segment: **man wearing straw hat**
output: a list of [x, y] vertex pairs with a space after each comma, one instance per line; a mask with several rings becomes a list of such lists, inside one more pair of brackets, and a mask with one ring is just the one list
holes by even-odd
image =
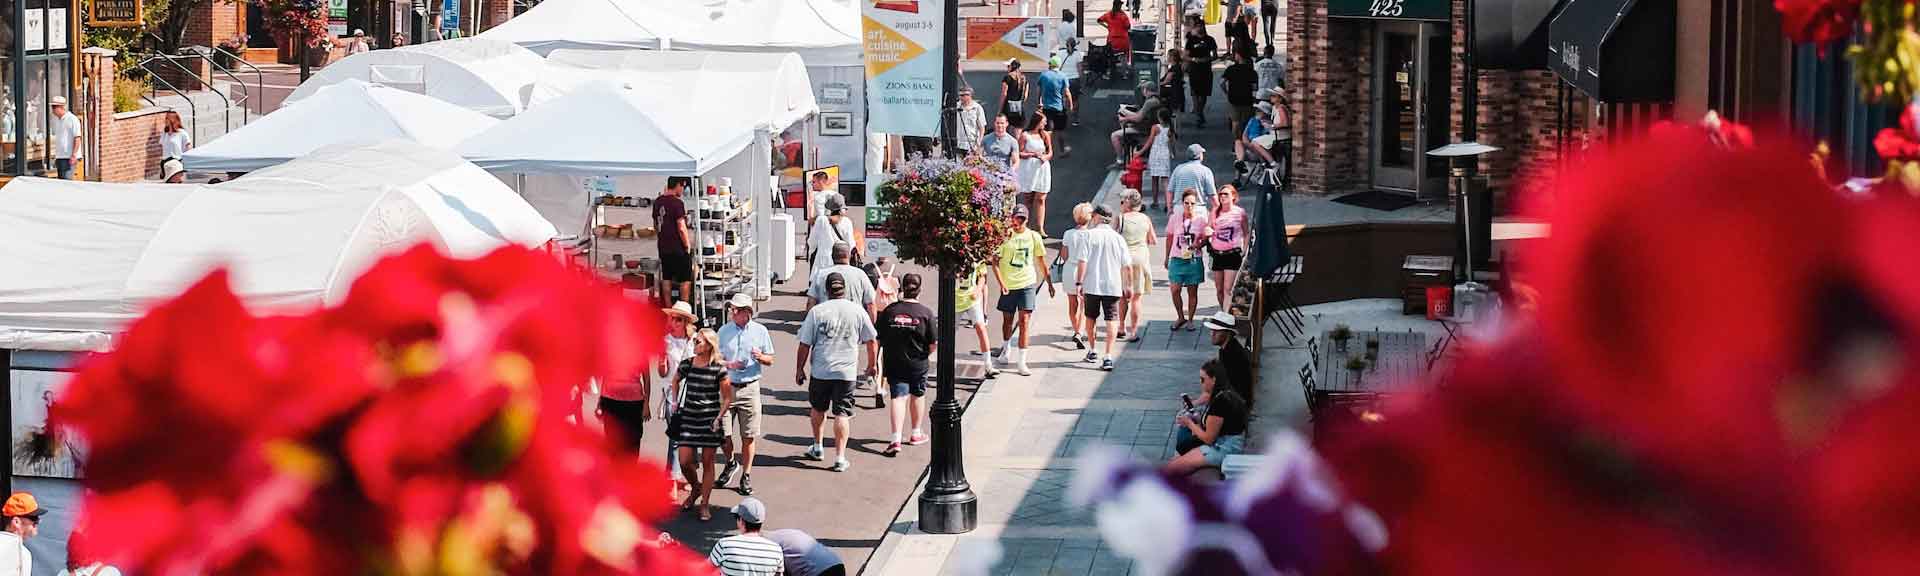
[[78, 118], [67, 110], [67, 98], [60, 96], [53, 96], [49, 102], [49, 108], [53, 115], [52, 126], [53, 149], [57, 176], [61, 179], [72, 179], [75, 161], [83, 158], [84, 154], [80, 141], [83, 131]]

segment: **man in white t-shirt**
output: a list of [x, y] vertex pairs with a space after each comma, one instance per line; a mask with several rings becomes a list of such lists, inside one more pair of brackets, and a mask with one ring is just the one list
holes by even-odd
[[46, 510], [38, 506], [37, 502], [31, 494], [24, 492], [16, 492], [10, 496], [0, 508], [0, 518], [4, 518], [5, 525], [0, 528], [0, 576], [30, 576], [33, 562], [31, 553], [25, 546], [25, 541], [37, 535], [39, 522]]
[[1077, 266], [1076, 271], [1089, 340], [1098, 343], [1098, 335], [1093, 332], [1093, 321], [1105, 318], [1105, 332], [1104, 357], [1090, 349], [1085, 359], [1088, 362], [1100, 361], [1101, 370], [1111, 371], [1114, 367], [1112, 352], [1116, 334], [1119, 301], [1131, 293], [1132, 282], [1122, 281], [1132, 275], [1127, 243], [1109, 224], [1113, 213], [1104, 204], [1095, 207], [1090, 226], [1082, 234], [1075, 250], [1085, 255], [1076, 254]]
[[59, 179], [71, 179], [75, 162], [84, 156], [80, 142], [83, 130], [77, 117], [67, 110], [67, 98], [60, 96], [53, 96], [48, 104], [53, 115], [52, 134], [56, 172]]

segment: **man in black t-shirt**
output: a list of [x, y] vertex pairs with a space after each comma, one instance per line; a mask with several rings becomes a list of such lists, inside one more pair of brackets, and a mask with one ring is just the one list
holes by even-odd
[[685, 300], [691, 297], [691, 282], [693, 278], [693, 266], [690, 254], [686, 211], [682, 197], [687, 188], [691, 186], [691, 179], [687, 177], [669, 177], [665, 191], [652, 204], [651, 213], [657, 233], [657, 247], [661, 264], [657, 301], [664, 304], [672, 301], [672, 289], [677, 282], [680, 292], [680, 299]]
[[1236, 51], [1233, 56], [1235, 62], [1224, 70], [1222, 81], [1225, 96], [1231, 108], [1230, 117], [1230, 127], [1236, 135], [1245, 130], [1248, 120], [1253, 117], [1256, 98], [1255, 94], [1258, 83], [1258, 73], [1251, 63], [1251, 55]]
[[[923, 285], [919, 274], [908, 273], [902, 278], [900, 284], [901, 300], [889, 305], [878, 314], [876, 325], [883, 361], [885, 379], [890, 384], [892, 401], [888, 403], [892, 436], [884, 455], [895, 456], [902, 446], [901, 432], [910, 412], [913, 430], [906, 441], [907, 445], [919, 445], [928, 441], [921, 429], [927, 410], [925, 395], [929, 360], [937, 345], [937, 320], [932, 310], [916, 301]], [[903, 400], [910, 394], [911, 407]]]

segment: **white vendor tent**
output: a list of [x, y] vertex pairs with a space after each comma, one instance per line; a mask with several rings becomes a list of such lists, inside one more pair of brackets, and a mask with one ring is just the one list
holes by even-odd
[[390, 87], [369, 84], [356, 78], [316, 89], [310, 97], [284, 107], [210, 143], [187, 152], [182, 159], [188, 170], [207, 172], [245, 172], [280, 164], [329, 146], [360, 142], [367, 143], [396, 139], [417, 142], [433, 148], [450, 150], [462, 141], [500, 122], [496, 119], [438, 99]]
[[[556, 48], [636, 49], [657, 49], [670, 47], [670, 40], [688, 28], [680, 9], [668, 10], [660, 0], [544, 0], [534, 7], [498, 26], [481, 33], [478, 38], [511, 42], [545, 55]], [[684, 2], [688, 8], [698, 8], [700, 3], [689, 0], [674, 0], [674, 4]]]
[[748, 148], [756, 136], [753, 121], [743, 114], [720, 111], [693, 113], [693, 106], [663, 107], [630, 81], [608, 80], [585, 85], [503, 122], [467, 140], [457, 148], [460, 155], [486, 170], [519, 173], [551, 173], [593, 175], [701, 175]]
[[478, 36], [514, 42], [547, 56], [560, 49], [618, 50], [667, 48], [727, 52], [794, 53], [801, 57], [821, 111], [846, 125], [834, 135], [806, 134], [818, 149], [818, 165], [840, 165], [843, 183], [864, 181], [867, 170], [865, 111], [865, 70], [861, 40], [862, 20], [859, 3], [854, 0], [546, 0], [526, 13]]
[[628, 82], [635, 88], [634, 94], [649, 103], [649, 110], [674, 110], [701, 116], [738, 115], [751, 119], [756, 127], [778, 133], [819, 111], [802, 59], [792, 54], [769, 54], [634, 50], [567, 50], [552, 51], [527, 103], [531, 109], [580, 87], [612, 79]]
[[218, 185], [93, 183], [32, 178], [17, 178], [0, 190], [0, 244], [0, 269], [18, 272], [0, 277], [0, 347], [34, 349], [97, 348], [156, 300], [172, 297], [219, 265], [232, 268], [234, 288], [258, 311], [293, 311], [341, 300], [356, 275], [382, 256], [425, 241], [456, 257], [474, 257], [508, 244], [540, 246], [555, 236], [552, 226], [500, 181], [449, 153], [394, 140], [364, 147], [331, 149]]
[[540, 56], [511, 42], [475, 37], [432, 42], [386, 50], [375, 50], [347, 57], [322, 69], [288, 96], [287, 101], [292, 102], [311, 96], [320, 88], [352, 79], [418, 92], [490, 116], [506, 118], [524, 109], [525, 97], [545, 64]]
[[862, 19], [859, 3], [852, 0], [732, 0], [712, 6], [681, 0], [647, 0], [665, 10], [679, 10], [686, 14], [681, 18], [695, 23], [684, 32], [673, 36], [673, 48], [693, 50], [796, 53], [811, 67], [863, 66]]

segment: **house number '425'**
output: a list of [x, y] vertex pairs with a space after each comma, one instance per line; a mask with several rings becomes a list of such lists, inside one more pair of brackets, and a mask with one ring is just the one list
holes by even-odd
[[1404, 0], [1372, 0], [1370, 7], [1370, 14], [1374, 16], [1397, 17], [1403, 15], [1404, 9]]

